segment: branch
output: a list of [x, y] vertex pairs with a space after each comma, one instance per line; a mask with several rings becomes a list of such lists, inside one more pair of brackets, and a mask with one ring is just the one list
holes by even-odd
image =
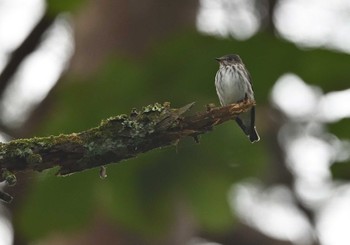
[[49, 29], [53, 22], [54, 22], [55, 18], [44, 15], [36, 25], [31, 32], [22, 43], [11, 55], [11, 57], [0, 75], [0, 95], [1, 97], [5, 88], [23, 60], [31, 53], [35, 50], [40, 43], [44, 33]]
[[107, 164], [120, 162], [156, 148], [177, 144], [180, 139], [188, 136], [192, 137], [198, 142], [198, 135], [211, 131], [213, 127], [235, 118], [239, 114], [250, 109], [256, 103], [252, 101], [246, 101], [241, 103], [215, 108], [208, 106], [206, 111], [187, 116], [183, 115], [192, 107], [194, 103], [189, 104], [181, 108], [175, 109], [171, 108], [169, 103], [149, 105], [145, 107], [140, 111], [132, 110], [129, 116], [124, 114], [103, 120], [99, 126], [79, 133], [64, 135], [14, 140], [8, 143], [0, 143], [0, 181], [6, 180], [10, 184], [15, 182], [14, 177], [17, 172], [30, 170], [41, 171], [59, 166], [58, 175], [66, 175]]

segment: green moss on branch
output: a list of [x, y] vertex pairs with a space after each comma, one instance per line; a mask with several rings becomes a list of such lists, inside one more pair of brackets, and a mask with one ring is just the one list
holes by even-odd
[[46, 137], [14, 140], [8, 143], [0, 144], [0, 158], [1, 180], [5, 180], [5, 176], [7, 172], [13, 173], [30, 170], [39, 171], [59, 166], [58, 175], [65, 175], [112, 163], [116, 163], [156, 148], [174, 144], [184, 137], [190, 136], [195, 138], [199, 135], [210, 131], [214, 126], [234, 118], [254, 105], [254, 101], [247, 101], [237, 104], [217, 108], [208, 107], [206, 111], [191, 115], [184, 115], [193, 105], [193, 103], [177, 109], [171, 108], [169, 103], [149, 105], [138, 111], [133, 109], [129, 115], [120, 115], [103, 120], [99, 126], [80, 133]]

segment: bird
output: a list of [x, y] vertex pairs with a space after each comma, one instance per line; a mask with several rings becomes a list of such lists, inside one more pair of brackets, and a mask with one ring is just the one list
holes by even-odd
[[[222, 106], [228, 105], [234, 103], [238, 103], [248, 99], [249, 100], [254, 100], [254, 94], [250, 75], [243, 62], [239, 55], [235, 54], [229, 54], [218, 58], [214, 58], [219, 62], [219, 69], [216, 74], [215, 79], [215, 83], [216, 91]], [[259, 141], [260, 139], [255, 126], [255, 105], [248, 111], [240, 114], [235, 120], [240, 128], [241, 128], [252, 144], [253, 143]]]

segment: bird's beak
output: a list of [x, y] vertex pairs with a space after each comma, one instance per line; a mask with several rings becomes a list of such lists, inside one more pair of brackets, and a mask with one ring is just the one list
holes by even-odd
[[214, 59], [219, 62], [223, 59], [220, 58], [216, 58]]

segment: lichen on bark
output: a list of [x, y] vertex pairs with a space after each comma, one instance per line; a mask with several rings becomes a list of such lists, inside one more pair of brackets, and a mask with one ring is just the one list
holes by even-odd
[[12, 178], [17, 172], [30, 170], [41, 171], [59, 166], [58, 175], [66, 175], [92, 168], [122, 161], [133, 157], [156, 148], [177, 144], [180, 139], [189, 136], [198, 141], [198, 135], [211, 131], [214, 126], [235, 118], [239, 114], [250, 109], [256, 103], [252, 101], [243, 101], [243, 102], [222, 107], [207, 106], [207, 110], [191, 115], [184, 115], [194, 105], [194, 102], [180, 108], [171, 108], [168, 102], [161, 104], [157, 103], [144, 107], [140, 110], [132, 109], [129, 115], [123, 114], [103, 120], [97, 127], [78, 133], [63, 135], [43, 137], [37, 137], [26, 139], [19, 139], [0, 144], [0, 181], [12, 182]]

